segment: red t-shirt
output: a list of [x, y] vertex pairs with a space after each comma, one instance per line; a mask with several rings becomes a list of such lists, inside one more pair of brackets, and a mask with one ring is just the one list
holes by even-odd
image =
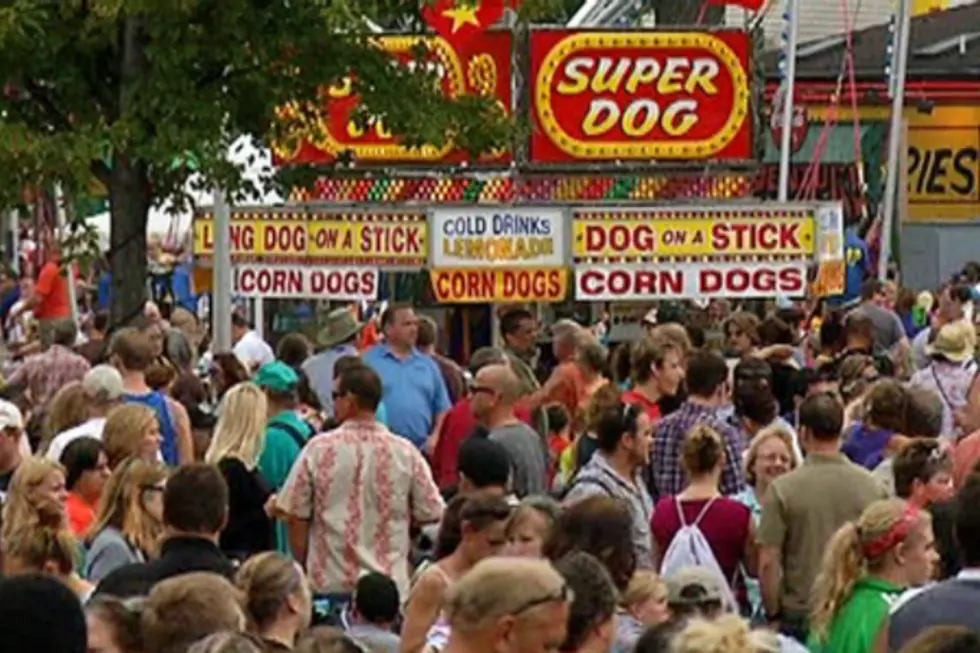
[[67, 277], [61, 273], [59, 262], [55, 260], [45, 263], [40, 272], [35, 288], [35, 292], [41, 299], [33, 311], [34, 316], [39, 320], [58, 319], [68, 318], [72, 315], [69, 302], [68, 285]]
[[659, 419], [661, 415], [659, 406], [656, 402], [652, 402], [644, 395], [634, 389], [632, 389], [622, 393], [621, 398], [622, 402], [627, 405], [639, 405], [655, 424]]
[[[731, 583], [742, 560], [748, 543], [751, 512], [745, 505], [729, 498], [720, 497], [715, 499], [698, 524], [727, 580]], [[651, 524], [651, 529], [661, 557], [665, 554], [673, 538], [681, 528], [676, 497], [664, 497], [656, 504]], [[685, 524], [692, 525], [709, 500], [681, 501]], [[744, 600], [744, 583], [739, 581], [734, 589], [740, 601]]]

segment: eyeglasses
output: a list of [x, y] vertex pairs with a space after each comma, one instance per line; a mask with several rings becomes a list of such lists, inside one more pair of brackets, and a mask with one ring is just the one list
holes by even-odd
[[565, 603], [571, 599], [571, 593], [567, 585], [563, 584], [560, 588], [543, 596], [528, 601], [509, 613], [512, 616], [517, 616], [536, 607], [550, 603], [559, 602]]
[[765, 463], [782, 462], [788, 464], [792, 463], [793, 459], [791, 456], [784, 454], [773, 453], [769, 454], [758, 456], [758, 460]]

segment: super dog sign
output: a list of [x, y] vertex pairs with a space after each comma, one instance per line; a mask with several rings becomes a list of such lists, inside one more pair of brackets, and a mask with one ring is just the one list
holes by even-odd
[[740, 31], [696, 32], [539, 30], [531, 33], [532, 105], [536, 129], [531, 142], [531, 160], [543, 163], [624, 160], [669, 160], [748, 159], [751, 155], [750, 85], [748, 71], [748, 36]]

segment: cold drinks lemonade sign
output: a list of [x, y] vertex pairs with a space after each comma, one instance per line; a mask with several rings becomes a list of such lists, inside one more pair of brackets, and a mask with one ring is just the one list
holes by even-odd
[[677, 160], [746, 159], [751, 157], [751, 121], [749, 113], [748, 36], [742, 31], [692, 32], [625, 32], [538, 30], [531, 34], [532, 106], [536, 129], [531, 142], [531, 159], [536, 162], [549, 162], [672, 159]]
[[492, 209], [470, 208], [440, 208], [433, 211], [432, 285], [437, 299], [443, 302], [561, 301], [566, 296], [568, 272], [565, 268], [565, 232], [562, 209], [554, 208], [502, 207]]

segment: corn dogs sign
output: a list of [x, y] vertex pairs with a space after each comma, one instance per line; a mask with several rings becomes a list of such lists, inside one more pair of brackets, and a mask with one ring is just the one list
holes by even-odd
[[749, 44], [744, 31], [693, 32], [588, 31], [538, 30], [531, 34], [532, 106], [536, 129], [531, 142], [531, 161], [543, 163], [665, 159], [669, 160], [746, 159], [751, 157], [750, 85], [748, 72]]
[[[575, 297], [580, 300], [649, 300], [679, 298], [802, 296], [810, 289], [826, 295], [840, 291], [843, 283], [842, 211], [840, 205], [769, 205], [754, 207], [647, 209], [575, 210], [573, 228], [573, 254], [575, 261]], [[819, 264], [816, 279], [811, 285], [809, 271], [815, 261]]]

